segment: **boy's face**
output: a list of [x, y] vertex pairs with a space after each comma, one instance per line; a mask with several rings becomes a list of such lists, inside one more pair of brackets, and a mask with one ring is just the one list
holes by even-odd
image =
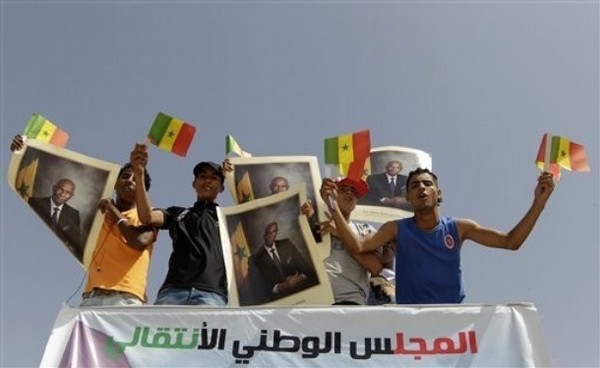
[[214, 201], [219, 193], [220, 193], [222, 188], [221, 179], [220, 175], [214, 170], [209, 167], [203, 167], [195, 178], [193, 182], [193, 186], [196, 191], [198, 200], [205, 200]]

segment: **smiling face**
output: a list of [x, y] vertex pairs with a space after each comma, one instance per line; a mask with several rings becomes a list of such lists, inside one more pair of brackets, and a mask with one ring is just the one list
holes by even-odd
[[270, 186], [271, 194], [275, 194], [283, 192], [288, 190], [289, 188], [289, 184], [286, 178], [282, 177], [274, 177], [271, 181]]
[[221, 190], [222, 186], [221, 177], [217, 171], [208, 166], [205, 166], [200, 169], [193, 182], [193, 186], [196, 191], [197, 197], [198, 200], [207, 201], [214, 201]]
[[338, 196], [337, 197], [337, 202], [341, 212], [346, 217], [348, 217], [354, 209], [357, 203], [358, 199], [356, 190], [354, 187], [347, 185], [340, 185], [337, 189]]
[[53, 186], [52, 191], [53, 191], [52, 198], [53, 202], [58, 205], [61, 205], [65, 203], [74, 196], [75, 192], [75, 184], [71, 180], [67, 179], [61, 179]]
[[437, 185], [436, 179], [429, 173], [420, 173], [410, 177], [407, 183], [407, 199], [413, 206], [415, 210], [431, 208], [436, 207], [441, 200], [441, 192]]

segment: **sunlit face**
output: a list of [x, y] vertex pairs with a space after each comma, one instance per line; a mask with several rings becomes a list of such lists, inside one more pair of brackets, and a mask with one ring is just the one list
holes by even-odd
[[207, 166], [206, 167], [202, 167], [196, 176], [193, 182], [193, 186], [196, 191], [198, 200], [214, 201], [221, 190], [222, 187], [220, 174], [213, 169]]
[[274, 194], [280, 193], [288, 190], [289, 188], [289, 184], [287, 180], [285, 178], [281, 177], [277, 177], [272, 179], [270, 186], [271, 193]]
[[119, 198], [133, 201], [135, 197], [135, 191], [136, 183], [134, 177], [134, 173], [132, 168], [125, 168], [120, 174], [115, 185], [115, 190]]
[[423, 173], [411, 177], [409, 182], [407, 184], [407, 199], [413, 206], [415, 210], [428, 207], [437, 206], [439, 197], [440, 197], [441, 193], [433, 177], [427, 173]]
[[53, 190], [52, 199], [55, 204], [60, 205], [66, 203], [69, 199], [73, 197], [75, 193], [75, 184], [71, 181], [67, 179], [62, 179], [55, 184], [52, 189]]
[[353, 211], [355, 207], [358, 200], [357, 193], [354, 187], [345, 185], [341, 186], [338, 186], [337, 191], [338, 194], [337, 201], [338, 204], [342, 213], [348, 215]]
[[401, 172], [402, 168], [402, 164], [400, 162], [396, 161], [390, 161], [386, 166], [386, 171], [388, 175], [393, 176], [397, 175]]
[[269, 246], [273, 244], [276, 238], [278, 231], [278, 225], [276, 224], [271, 224], [265, 228], [264, 234], [263, 236], [265, 244]]

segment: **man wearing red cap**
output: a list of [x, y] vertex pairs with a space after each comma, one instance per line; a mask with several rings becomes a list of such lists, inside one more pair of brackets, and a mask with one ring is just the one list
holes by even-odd
[[[329, 255], [324, 261], [325, 268], [328, 274], [334, 295], [335, 304], [342, 305], [366, 305], [369, 292], [370, 274], [378, 274], [383, 269], [381, 256], [376, 252], [353, 255], [349, 253], [343, 240], [333, 234], [331, 241], [331, 251]], [[350, 220], [353, 211], [359, 199], [363, 197], [368, 191], [368, 184], [362, 180], [346, 178], [336, 182], [338, 193], [337, 201], [339, 209], [350, 230], [357, 236], [364, 236], [376, 230], [371, 225], [364, 223], [356, 223]], [[322, 230], [327, 231], [327, 226]]]

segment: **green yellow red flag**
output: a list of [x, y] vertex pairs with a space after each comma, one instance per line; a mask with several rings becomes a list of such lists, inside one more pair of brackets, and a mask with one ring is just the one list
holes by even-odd
[[366, 160], [370, 155], [371, 143], [369, 130], [364, 130], [356, 132], [325, 139], [324, 143], [325, 153], [325, 165], [337, 165], [337, 171], [339, 175], [357, 179], [362, 178]]
[[36, 113], [34, 113], [28, 122], [23, 133], [24, 136], [61, 147], [65, 147], [68, 140], [69, 136], [66, 132], [59, 128], [52, 122], [41, 115]]
[[590, 169], [584, 147], [583, 145], [576, 143], [563, 136], [553, 136], [546, 132], [543, 137], [536, 159], [536, 166], [541, 169], [546, 169], [551, 172], [557, 180], [560, 179], [560, 169], [561, 167], [571, 171], [580, 172], [590, 171]]
[[150, 142], [162, 149], [176, 154], [185, 157], [195, 134], [196, 128], [192, 125], [179, 119], [167, 115], [159, 112], [148, 134]]

